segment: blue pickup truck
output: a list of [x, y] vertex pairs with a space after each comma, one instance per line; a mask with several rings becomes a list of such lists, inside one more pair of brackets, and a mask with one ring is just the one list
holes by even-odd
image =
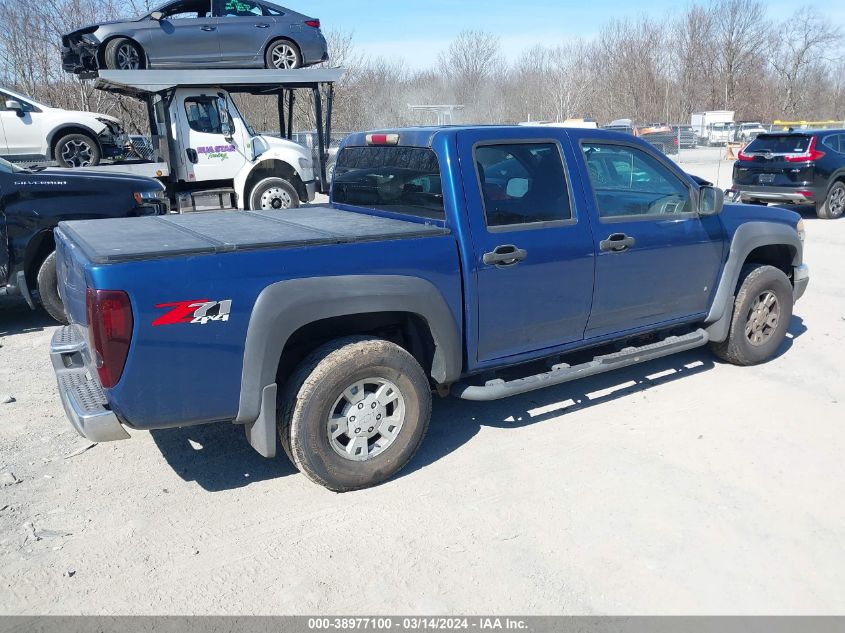
[[129, 438], [128, 430], [148, 430], [220, 422], [244, 425], [248, 442], [265, 457], [274, 457], [279, 443], [298, 468], [312, 480], [337, 492], [377, 485], [400, 470], [419, 448], [429, 424], [432, 393], [478, 401], [499, 399], [710, 344], [718, 357], [743, 366], [769, 360], [784, 340], [795, 302], [807, 288], [809, 276], [803, 261], [803, 226], [798, 214], [783, 209], [724, 203], [722, 192], [689, 176], [644, 141], [609, 131], [519, 127], [407, 128], [348, 137], [338, 155], [331, 204], [286, 211], [250, 211], [61, 223], [56, 232], [59, 284], [71, 324], [57, 332], [52, 344], [52, 358], [65, 411], [79, 433], [96, 442]]

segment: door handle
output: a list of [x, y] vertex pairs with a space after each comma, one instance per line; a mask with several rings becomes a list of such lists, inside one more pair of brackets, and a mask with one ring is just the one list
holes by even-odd
[[635, 238], [628, 236], [623, 233], [616, 233], [608, 237], [607, 240], [600, 242], [600, 247], [601, 251], [606, 252], [618, 253], [627, 251], [636, 244]]
[[188, 159], [191, 163], [196, 164], [198, 163], [198, 154], [196, 150], [192, 148], [187, 148], [186, 153]]
[[520, 249], [513, 245], [502, 245], [497, 247], [494, 251], [484, 254], [483, 259], [483, 263], [487, 265], [494, 265], [501, 267], [513, 266], [526, 259], [528, 254], [526, 250]]
[[206, 32], [211, 32], [216, 31], [216, 27], [212, 26], [204, 26], [200, 29]]
[[270, 27], [270, 25], [268, 24], [255, 24], [256, 29], [257, 28], [266, 29]]

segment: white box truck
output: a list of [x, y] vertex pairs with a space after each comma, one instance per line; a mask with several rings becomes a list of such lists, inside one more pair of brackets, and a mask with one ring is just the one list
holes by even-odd
[[692, 114], [691, 123], [694, 132], [699, 140], [699, 144], [705, 144], [710, 146], [719, 145], [725, 145], [733, 139], [734, 127], [734, 111], [722, 110], [724, 111], [707, 111]]

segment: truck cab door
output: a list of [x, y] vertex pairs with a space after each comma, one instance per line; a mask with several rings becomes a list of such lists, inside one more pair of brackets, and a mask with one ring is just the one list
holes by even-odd
[[210, 91], [206, 93], [193, 93], [175, 98], [173, 120], [177, 122], [183, 160], [186, 167], [185, 179], [190, 182], [202, 182], [232, 180], [244, 165], [251, 160], [251, 149], [248, 145], [247, 132], [239, 116], [233, 117], [230, 113], [230, 104], [225, 93], [218, 94]]
[[667, 161], [651, 151], [633, 144], [615, 141], [584, 141], [582, 145], [585, 167], [593, 189], [596, 220], [594, 230], [597, 250], [594, 297], [586, 337], [596, 337], [699, 319], [706, 314], [721, 268], [725, 235], [718, 216], [701, 217], [697, 214], [696, 195], [692, 183]]
[[469, 349], [470, 361], [479, 367], [507, 358], [536, 355], [542, 350], [582, 340], [589, 315], [593, 291], [594, 245], [589, 223], [567, 166], [574, 162], [571, 147], [544, 129], [526, 127], [520, 138], [503, 142], [500, 130], [475, 130], [458, 132], [458, 146], [474, 253], [471, 265], [477, 284], [475, 312], [476, 326], [476, 350]]

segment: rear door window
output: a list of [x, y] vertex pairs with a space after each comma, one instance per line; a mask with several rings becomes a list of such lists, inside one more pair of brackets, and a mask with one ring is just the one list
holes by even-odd
[[745, 153], [798, 154], [804, 153], [808, 150], [811, 137], [803, 135], [790, 134], [776, 135], [767, 134], [757, 136], [745, 150]]
[[552, 142], [536, 142], [494, 145], [482, 145], [475, 149], [475, 162], [482, 191], [487, 227], [497, 227], [569, 220], [573, 218], [568, 185], [558, 145]]
[[445, 221], [445, 215], [439, 161], [434, 151], [428, 148], [404, 146], [378, 146], [356, 147], [343, 148], [338, 155], [333, 181], [332, 196], [334, 202]]

